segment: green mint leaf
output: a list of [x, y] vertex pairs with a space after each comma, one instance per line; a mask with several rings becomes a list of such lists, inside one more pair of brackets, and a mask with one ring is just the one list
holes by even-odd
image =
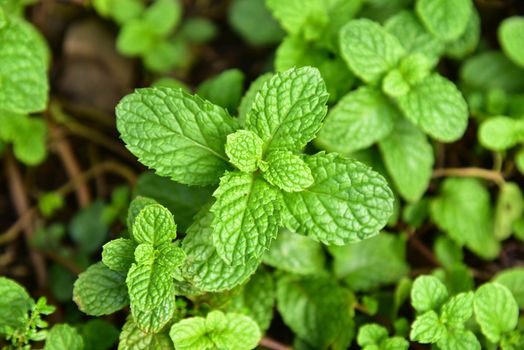
[[47, 335], [44, 350], [61, 350], [65, 349], [72, 350], [84, 350], [84, 342], [82, 336], [78, 333], [76, 329], [71, 326], [67, 324], [59, 324], [54, 326], [53, 326]]
[[519, 308], [515, 299], [508, 288], [498, 283], [486, 283], [476, 290], [474, 300], [474, 305], [475, 319], [480, 326], [483, 334], [492, 342], [496, 343], [500, 341], [502, 335], [515, 329], [517, 325], [519, 314]]
[[139, 243], [147, 243], [154, 246], [158, 246], [164, 243], [168, 243], [175, 239], [177, 231], [173, 217], [169, 210], [158, 204], [153, 204], [145, 207], [140, 211], [133, 224], [133, 238]]
[[154, 27], [141, 19], [133, 19], [123, 24], [117, 38], [116, 45], [119, 53], [130, 56], [137, 56], [145, 53], [153, 49], [157, 36], [155, 33]]
[[270, 80], [266, 82], [257, 94], [252, 107], [247, 116], [246, 123], [246, 128], [256, 133], [264, 142], [264, 153], [276, 149], [284, 149], [295, 151], [302, 149], [307, 143], [313, 139], [320, 128], [327, 111], [326, 103], [328, 96], [325, 85], [318, 70], [309, 66], [295, 69], [290, 69], [284, 72], [276, 73]]
[[306, 341], [315, 349], [327, 348], [341, 331], [348, 332], [347, 322], [351, 321], [350, 304], [352, 297], [347, 291], [338, 286], [335, 280], [328, 276], [323, 275], [315, 276], [297, 276], [289, 275], [281, 278], [277, 284], [277, 307], [285, 323], [300, 338]]
[[441, 187], [439, 196], [432, 201], [430, 207], [430, 212], [432, 220], [438, 227], [444, 231], [456, 242], [460, 245], [464, 245], [479, 256], [485, 259], [494, 259], [498, 254], [500, 246], [493, 234], [492, 210], [490, 196], [487, 190], [478, 180], [469, 178], [448, 178], [443, 183]]
[[117, 127], [129, 150], [136, 155], [143, 164], [156, 170], [159, 175], [170, 177], [174, 180], [188, 185], [206, 185], [216, 183], [227, 167], [227, 159], [224, 150], [227, 135], [235, 131], [237, 123], [225, 110], [198, 97], [190, 95], [180, 90], [172, 90], [168, 88], [150, 88], [137, 90], [132, 94], [125, 97], [116, 108], [117, 120]]
[[462, 263], [464, 257], [463, 255], [462, 248], [458, 245], [451, 239], [445, 236], [441, 235], [435, 241], [433, 250], [434, 250], [436, 257], [439, 261], [446, 269], [450, 269], [454, 266], [456, 266]]
[[410, 88], [410, 84], [409, 83], [402, 74], [400, 70], [394, 69], [388, 72], [384, 78], [382, 82], [382, 91], [388, 96], [392, 98], [398, 98], [405, 95], [409, 92]]
[[321, 147], [329, 151], [339, 152], [344, 154], [350, 152], [366, 148], [390, 134], [393, 129], [396, 120], [400, 117], [400, 113], [392, 103], [388, 101], [387, 97], [375, 89], [368, 87], [362, 87], [351, 92], [342, 98], [333, 109], [330, 110], [324, 124], [314, 142]]
[[417, 312], [422, 313], [431, 310], [438, 310], [443, 303], [448, 299], [448, 292], [445, 285], [436, 277], [432, 276], [421, 276], [414, 280], [411, 292], [411, 303]]
[[240, 102], [242, 96], [244, 79], [244, 74], [238, 69], [230, 69], [224, 71], [217, 76], [203, 82], [198, 88], [196, 92], [202, 98], [227, 109], [231, 114], [235, 114]]
[[[255, 99], [258, 93], [264, 85], [267, 82], [273, 77], [273, 73], [266, 73], [261, 75], [251, 83], [247, 91], [242, 98], [239, 105], [238, 110], [238, 117], [239, 121], [242, 126], [244, 125], [248, 114], [252, 107]], [[252, 0], [238, 0], [242, 2], [252, 3]], [[257, 2], [258, 0], [254, 1]]]
[[210, 210], [214, 214], [213, 225], [213, 242], [219, 255], [226, 263], [234, 265], [244, 264], [251, 258], [259, 259], [266, 249], [268, 249], [271, 242], [276, 236], [280, 222], [278, 192], [255, 174], [231, 172], [223, 176], [219, 186], [213, 195], [217, 199]]
[[323, 28], [328, 23], [328, 18], [325, 10], [327, 5], [321, 0], [302, 1], [296, 0], [285, 1], [273, 0], [266, 0], [266, 4], [276, 19], [280, 22], [282, 26], [288, 33], [296, 35], [302, 34], [308, 39], [312, 40], [319, 37]]
[[358, 332], [357, 339], [357, 343], [362, 347], [370, 345], [377, 345], [379, 344], [388, 337], [388, 332], [386, 328], [377, 324], [367, 324], [360, 327]]
[[442, 305], [440, 318], [441, 322], [445, 323], [448, 327], [456, 329], [464, 327], [464, 323], [470, 319], [473, 314], [473, 302], [474, 296], [473, 292], [467, 292], [458, 294], [450, 298], [447, 302]]
[[172, 349], [173, 345], [167, 333], [148, 333], [140, 330], [130, 314], [120, 333], [120, 338], [118, 348], [120, 350], [149, 350], [168, 349]]
[[10, 327], [14, 329], [22, 327], [27, 323], [28, 313], [34, 305], [34, 302], [25, 289], [19, 284], [12, 280], [5, 277], [0, 277], [0, 295], [3, 295], [0, 299], [0, 309], [4, 311], [0, 313], [0, 331], [1, 333], [4, 327]]
[[147, 258], [143, 257], [140, 259], [138, 254], [148, 254], [139, 249], [142, 245], [137, 248], [137, 260], [141, 260], [141, 263], [132, 265], [127, 275], [126, 282], [128, 288], [131, 305], [143, 310], [150, 310], [154, 308], [174, 293], [172, 278], [169, 273], [166, 274], [163, 268], [156, 263], [154, 258], [155, 250], [150, 251], [153, 256], [149, 264], [146, 262]]
[[113, 348], [119, 337], [119, 330], [111, 322], [101, 319], [91, 319], [80, 326], [80, 330], [84, 343], [84, 350], [108, 350]]
[[[0, 130], [0, 140], [13, 143], [13, 150], [16, 158], [28, 165], [37, 165], [45, 159], [47, 153], [46, 144], [47, 129], [45, 123], [42, 119], [33, 118], [23, 114], [15, 113], [3, 110], [0, 114], [0, 122], [2, 126], [2, 130]], [[2, 89], [0, 82], [0, 90]]]
[[269, 328], [273, 315], [273, 309], [275, 301], [275, 283], [272, 274], [263, 269], [259, 269], [250, 279], [248, 283], [243, 286], [241, 292], [230, 300], [226, 311], [240, 313], [250, 317], [257, 322], [262, 333]]
[[191, 17], [185, 19], [180, 29], [180, 36], [185, 39], [192, 44], [206, 43], [216, 37], [218, 31], [217, 27], [212, 20], [202, 17]]
[[479, 142], [485, 147], [491, 150], [498, 151], [503, 151], [513, 147], [524, 140], [524, 121], [503, 116], [497, 116], [485, 120], [480, 126], [478, 133]]
[[156, 0], [146, 10], [143, 15], [143, 19], [157, 35], [162, 36], [168, 34], [172, 31], [181, 18], [182, 12], [182, 8], [178, 0]]
[[444, 350], [480, 350], [481, 346], [477, 338], [473, 332], [466, 330], [458, 329], [460, 330], [449, 330], [445, 336], [441, 338], [437, 342], [439, 349]]
[[399, 120], [390, 134], [379, 142], [379, 148], [385, 165], [400, 195], [405, 199], [412, 202], [419, 200], [426, 190], [431, 179], [434, 162], [434, 154], [432, 146], [428, 141], [425, 135], [410, 123], [404, 120]]
[[283, 30], [272, 16], [269, 10], [266, 6], [265, 0], [234, 0], [229, 9], [228, 19], [231, 26], [240, 36], [250, 44], [256, 46], [269, 45], [279, 43], [284, 35]]
[[409, 93], [402, 97], [398, 100], [400, 108], [408, 119], [434, 138], [441, 141], [448, 142], [455, 141], [463, 135], [467, 126], [468, 114], [468, 108], [465, 100], [457, 88], [452, 82], [437, 74], [431, 74], [419, 83], [412, 87]]
[[47, 104], [49, 88], [47, 78], [47, 59], [45, 50], [42, 45], [39, 33], [21, 19], [10, 16], [7, 24], [0, 28], [0, 40], [2, 44], [0, 48], [0, 104], [3, 110], [21, 114], [26, 114], [44, 110]]
[[89, 315], [96, 316], [111, 314], [125, 307], [129, 302], [127, 287], [125, 283], [126, 275], [121, 272], [111, 270], [101, 262], [90, 266], [87, 270], [80, 274], [74, 285], [73, 295], [73, 299], [78, 306], [80, 310]]
[[445, 55], [456, 60], [461, 60], [463, 59], [475, 51], [478, 46], [480, 40], [481, 24], [481, 20], [477, 10], [473, 5], [472, 10], [465, 32], [457, 39], [451, 42], [446, 43], [445, 50]]
[[256, 270], [259, 264], [258, 260], [253, 258], [246, 261], [245, 265], [230, 266], [219, 256], [213, 243], [211, 224], [214, 215], [205, 207], [195, 218], [193, 225], [188, 228], [186, 236], [182, 242], [182, 248], [188, 256], [182, 268], [182, 274], [189, 283], [196, 288], [203, 291], [218, 292], [231, 289], [245, 282]]
[[330, 252], [334, 258], [333, 266], [335, 274], [338, 278], [343, 280], [352, 290], [359, 291], [365, 291], [374, 289], [383, 285], [391, 284], [396, 282], [409, 273], [409, 268], [406, 262], [406, 242], [401, 236], [384, 233], [379, 234], [379, 235], [353, 245], [337, 246], [328, 247]]
[[504, 52], [509, 59], [516, 64], [524, 68], [524, 49], [522, 45], [524, 38], [524, 17], [515, 16], [504, 19], [499, 27], [498, 32], [499, 41]]
[[431, 34], [443, 41], [452, 41], [458, 39], [465, 31], [472, 12], [473, 5], [471, 0], [417, 0], [415, 8], [420, 19]]
[[440, 56], [444, 50], [444, 44], [429, 33], [426, 30], [412, 11], [404, 10], [389, 18], [385, 23], [385, 29], [396, 37], [400, 42], [406, 51], [410, 53], [419, 53], [424, 55], [429, 59], [431, 63], [436, 64]]
[[158, 333], [170, 322], [174, 315], [176, 307], [174, 294], [164, 299], [152, 308], [143, 309], [131, 303], [131, 312], [138, 328], [147, 333]]
[[237, 167], [240, 170], [244, 172], [254, 172], [258, 167], [258, 162], [261, 160], [263, 152], [263, 140], [254, 133], [255, 132], [244, 130], [238, 130], [238, 131], [227, 136], [227, 142], [225, 147], [225, 151], [231, 163]]
[[495, 237], [499, 240], [503, 240], [509, 237], [513, 231], [513, 224], [520, 218], [524, 212], [524, 196], [518, 184], [511, 182], [506, 182], [500, 187], [500, 191], [496, 203], [494, 216], [494, 231]]
[[271, 245], [270, 249], [263, 257], [263, 262], [268, 265], [287, 272], [299, 274], [317, 274], [324, 271], [325, 259], [321, 244], [309, 237], [303, 236], [283, 229], [278, 235], [276, 239]]
[[127, 271], [130, 267], [134, 260], [134, 253], [136, 245], [132, 240], [123, 238], [118, 238], [107, 243], [103, 246], [102, 257], [102, 262], [108, 267], [112, 270], [117, 271]]
[[371, 83], [378, 81], [384, 74], [396, 65], [401, 58], [405, 55], [405, 51], [396, 37], [389, 33], [377, 23], [367, 19], [357, 19], [349, 22], [340, 30], [340, 43], [341, 55], [354, 73], [360, 78], [366, 82]]
[[[360, 162], [344, 158], [335, 154], [319, 153], [313, 156], [306, 157], [305, 162], [311, 170], [314, 180], [314, 184], [303, 192], [291, 193], [283, 193], [285, 208], [283, 221], [285, 226], [298, 233], [313, 236], [323, 243], [341, 245], [361, 240], [376, 235], [386, 223], [393, 210], [393, 197], [392, 193], [383, 177]], [[369, 197], [365, 194], [374, 194]]]
[[438, 314], [434, 311], [430, 310], [417, 317], [411, 326], [410, 339], [422, 343], [435, 343], [439, 340], [446, 336], [447, 331], [444, 325], [440, 323]]
[[503, 285], [509, 289], [513, 295], [521, 309], [524, 309], [524, 267], [516, 267], [509, 269], [505, 270], [499, 273], [494, 277], [493, 282], [495, 282]]
[[241, 314], [229, 313], [225, 314], [220, 311], [211, 311], [206, 318], [200, 317], [194, 317], [185, 319], [176, 323], [171, 327], [170, 336], [177, 350], [192, 350], [201, 349], [218, 350], [222, 349], [243, 350], [255, 349], [261, 337], [260, 330], [255, 322], [250, 318]]
[[147, 206], [151, 205], [158, 204], [154, 199], [140, 196], [137, 196], [130, 202], [128, 210], [128, 214], [126, 220], [127, 225], [130, 236], [133, 238], [133, 225], [137, 217], [142, 210]]
[[301, 158], [301, 157], [288, 151], [280, 151], [276, 150], [269, 153], [265, 159], [266, 164], [265, 164], [263, 169], [261, 163], [261, 169], [263, 172], [263, 176], [268, 182], [286, 192], [298, 192], [304, 190], [312, 185], [314, 180], [310, 169]]

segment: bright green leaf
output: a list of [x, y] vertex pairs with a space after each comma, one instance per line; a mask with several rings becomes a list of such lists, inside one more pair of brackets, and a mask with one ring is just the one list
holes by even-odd
[[516, 64], [524, 68], [524, 49], [523, 45], [524, 39], [524, 17], [513, 16], [515, 17], [510, 17], [503, 20], [498, 30], [498, 35], [501, 46], [506, 56]]
[[286, 192], [297, 192], [302, 191], [311, 186], [314, 180], [310, 169], [301, 158], [301, 157], [288, 151], [280, 151], [276, 150], [269, 153], [265, 159], [266, 165], [261, 169], [263, 172], [263, 176], [268, 182]]
[[238, 130], [238, 131], [227, 136], [227, 140], [225, 148], [225, 151], [229, 158], [232, 164], [236, 166], [240, 170], [244, 172], [254, 172], [258, 167], [258, 162], [261, 160], [263, 151], [263, 141], [253, 132], [245, 130]]
[[130, 267], [134, 260], [134, 253], [136, 245], [132, 240], [123, 238], [118, 238], [107, 243], [103, 246], [102, 257], [102, 261], [106, 266], [115, 271], [127, 271]]
[[432, 310], [438, 310], [443, 303], [448, 299], [448, 293], [444, 284], [437, 278], [433, 276], [425, 275], [419, 277], [414, 281], [411, 292], [411, 304], [420, 313]]
[[76, 329], [71, 326], [67, 324], [58, 324], [53, 326], [47, 335], [44, 350], [61, 350], [65, 349], [70, 350], [84, 350], [84, 342], [81, 336]]
[[471, 0], [417, 0], [415, 8], [419, 17], [427, 29], [436, 37], [444, 41], [452, 41], [458, 39], [465, 31], [472, 12], [473, 5]]

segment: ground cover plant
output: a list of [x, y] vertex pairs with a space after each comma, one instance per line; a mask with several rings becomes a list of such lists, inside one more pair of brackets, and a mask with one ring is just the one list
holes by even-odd
[[137, 350], [361, 349], [370, 350], [434, 349], [447, 350], [524, 349], [524, 179], [524, 6], [518, 1], [426, 0], [231, 0], [104, 0], [59, 2], [28, 0], [0, 0], [0, 193], [0, 349]]

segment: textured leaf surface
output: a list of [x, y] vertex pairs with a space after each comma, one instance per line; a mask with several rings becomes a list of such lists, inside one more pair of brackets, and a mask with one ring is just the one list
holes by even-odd
[[388, 336], [388, 332], [386, 328], [377, 324], [367, 324], [360, 327], [357, 338], [357, 343], [361, 346], [376, 345], [380, 344], [382, 340], [386, 339]]
[[410, 337], [411, 339], [421, 343], [435, 343], [441, 338], [446, 336], [446, 329], [444, 325], [440, 323], [438, 315], [435, 311], [431, 310], [421, 315], [416, 318], [411, 327]]
[[126, 96], [119, 104], [116, 109], [117, 119], [117, 126], [122, 138], [131, 152], [136, 155], [143, 164], [156, 170], [159, 175], [169, 177], [178, 182], [193, 185], [204, 185], [216, 183], [227, 167], [227, 159], [224, 150], [227, 135], [235, 131], [237, 123], [225, 110], [208, 102], [179, 90], [175, 90], [167, 88], [149, 88], [136, 90], [133, 94]]
[[138, 328], [148, 333], [159, 333], [169, 322], [173, 317], [176, 308], [174, 295], [170, 295], [152, 308], [143, 309], [131, 303], [131, 311]]
[[134, 221], [133, 228], [133, 238], [139, 243], [147, 243], [156, 246], [161, 244], [170, 242], [176, 238], [176, 226], [172, 214], [164, 207], [158, 204], [151, 205], [148, 205], [141, 210]]
[[358, 243], [349, 245], [328, 247], [334, 258], [333, 266], [335, 274], [338, 278], [343, 280], [350, 289], [357, 291], [366, 291], [384, 285], [395, 283], [408, 273], [409, 269], [405, 259], [406, 252], [405, 241], [402, 237], [391, 234], [381, 233], [379, 235]]
[[305, 160], [312, 172], [314, 179], [314, 184], [306, 190], [296, 193], [283, 193], [286, 210], [284, 220], [285, 225], [296, 232], [314, 237], [323, 243], [340, 245], [361, 240], [376, 235], [386, 223], [393, 210], [393, 197], [392, 193], [383, 177], [373, 171], [362, 163], [341, 157], [335, 154], [319, 153], [313, 156], [308, 156]]
[[468, 108], [465, 100], [457, 88], [453, 83], [437, 74], [432, 74], [413, 87], [408, 94], [400, 98], [399, 103], [400, 108], [408, 119], [434, 138], [440, 141], [449, 142], [459, 139], [465, 131], [468, 119]]
[[465, 322], [469, 320], [473, 314], [473, 302], [474, 296], [473, 292], [469, 292], [465, 293], [460, 293], [456, 295], [451, 298], [443, 305], [442, 305], [440, 318], [441, 322], [444, 322], [448, 327], [457, 328], [462, 328]]
[[514, 16], [503, 20], [498, 30], [498, 37], [503, 50], [507, 57], [519, 66], [524, 67], [524, 49], [523, 45], [524, 39], [524, 17]]
[[398, 121], [395, 126], [394, 130], [386, 137], [379, 142], [379, 148], [386, 167], [398, 191], [402, 197], [409, 201], [416, 201], [420, 199], [428, 187], [431, 178], [434, 161], [433, 149], [425, 135], [410, 123], [406, 121]]
[[198, 349], [207, 350], [231, 349], [238, 350], [249, 350], [255, 348], [261, 338], [261, 334], [257, 324], [250, 318], [241, 314], [231, 313], [225, 314], [220, 311], [211, 311], [206, 318], [200, 317], [193, 317], [182, 320], [172, 326], [170, 332], [170, 336], [177, 350], [194, 350]]
[[492, 259], [496, 257], [500, 248], [499, 244], [496, 240], [493, 233], [492, 211], [489, 193], [485, 187], [478, 181], [474, 179], [449, 178], [444, 181], [439, 197], [435, 198], [430, 205], [430, 210], [432, 221], [440, 228], [446, 232], [456, 242], [467, 247], [479, 256], [485, 259]]
[[[251, 83], [248, 89], [242, 98], [238, 110], [238, 118], [241, 125], [244, 126], [247, 116], [253, 105], [253, 103], [258, 93], [265, 83], [271, 79], [273, 75], [272, 73], [266, 73], [261, 75]], [[251, 0], [239, 0], [245, 2], [251, 2]]]
[[227, 136], [227, 142], [225, 148], [226, 154], [228, 155], [230, 162], [243, 172], [254, 172], [258, 166], [258, 161], [261, 160], [263, 151], [263, 141], [253, 132], [245, 130], [240, 130]]
[[283, 28], [289, 33], [294, 34], [298, 34], [302, 32], [307, 36], [312, 37], [317, 37], [320, 35], [321, 29], [328, 21], [325, 11], [326, 4], [321, 0], [312, 0], [308, 1], [292, 0], [285, 1], [273, 0], [266, 0], [266, 4], [271, 11], [274, 17], [281, 23]]
[[133, 264], [128, 273], [126, 281], [128, 287], [131, 304], [141, 309], [146, 310], [152, 309], [174, 293], [172, 279], [169, 273], [165, 273], [164, 269], [157, 264], [152, 263], [150, 264]]
[[247, 116], [246, 127], [260, 136], [264, 142], [264, 151], [276, 149], [299, 150], [315, 137], [327, 112], [326, 102], [328, 97], [325, 85], [317, 69], [309, 67], [302, 67], [275, 74], [270, 80], [266, 82], [256, 96], [252, 107]]
[[149, 350], [168, 349], [172, 349], [173, 345], [167, 333], [147, 333], [138, 328], [131, 315], [128, 318], [122, 329], [118, 347], [119, 350]]
[[448, 331], [448, 333], [437, 342], [437, 344], [441, 350], [480, 350], [481, 346], [477, 338], [474, 333], [468, 330], [458, 329], [459, 330]]
[[90, 266], [87, 270], [80, 274], [74, 286], [73, 299], [78, 306], [80, 310], [89, 315], [98, 316], [110, 314], [123, 308], [129, 303], [129, 299], [127, 289], [125, 282], [126, 276], [124, 273], [111, 270], [101, 262]]
[[389, 33], [377, 23], [367, 19], [357, 19], [349, 22], [340, 30], [340, 47], [342, 56], [353, 72], [364, 81], [370, 83], [377, 81], [382, 75], [395, 66], [400, 59], [405, 55], [405, 51], [396, 37]]
[[312, 185], [314, 180], [310, 169], [301, 158], [301, 157], [288, 151], [273, 151], [268, 154], [265, 160], [267, 163], [267, 169], [263, 169], [263, 176], [268, 182], [286, 192], [298, 192], [303, 190]]
[[102, 257], [102, 262], [108, 267], [112, 270], [119, 271], [127, 271], [130, 267], [134, 260], [134, 253], [136, 245], [132, 240], [123, 238], [118, 238], [107, 243], [103, 246]]
[[306, 341], [316, 349], [322, 349], [333, 343], [338, 334], [342, 329], [347, 332], [346, 322], [350, 317], [350, 295], [337, 285], [336, 281], [327, 276], [293, 276], [289, 275], [280, 279], [277, 284], [277, 307], [285, 323], [295, 332], [297, 336]]
[[448, 293], [445, 285], [436, 277], [427, 275], [428, 276], [420, 276], [414, 281], [411, 292], [411, 305], [419, 312], [425, 312], [431, 310], [437, 310], [448, 298]]
[[429, 31], [436, 37], [444, 41], [452, 41], [459, 38], [465, 31], [472, 12], [472, 4], [471, 0], [417, 0], [416, 5], [416, 11], [419, 17]]
[[271, 242], [276, 236], [280, 221], [277, 198], [277, 192], [258, 176], [251, 174], [232, 172], [222, 177], [219, 188], [215, 191], [214, 196], [218, 199], [211, 208], [214, 215], [213, 226], [213, 242], [219, 255], [226, 262], [234, 265], [245, 264], [250, 258], [259, 259]]
[[322, 128], [315, 141], [319, 146], [328, 151], [332, 151], [339, 152], [344, 154], [369, 147], [389, 134], [393, 129], [395, 122], [400, 116], [400, 114], [396, 107], [380, 92], [374, 88], [366, 87], [361, 87], [343, 97], [329, 113]]
[[497, 274], [492, 281], [503, 285], [509, 289], [513, 295], [518, 304], [521, 309], [524, 309], [524, 267], [516, 267], [511, 269], [505, 270]]
[[52, 328], [47, 335], [46, 342], [44, 350], [61, 350], [65, 349], [72, 350], [84, 350], [84, 344], [82, 336], [78, 333], [76, 329], [71, 326], [67, 324], [59, 324], [52, 327]]
[[11, 17], [8, 24], [0, 28], [0, 70], [0, 106], [5, 110], [23, 114], [41, 111], [46, 108], [48, 96], [48, 87], [46, 67], [47, 58], [44, 50], [40, 50], [41, 44], [36, 32], [23, 23], [21, 19]]
[[28, 317], [28, 313], [34, 304], [34, 302], [23, 287], [14, 281], [5, 277], [0, 277], [0, 295], [3, 295], [0, 299], [0, 309], [4, 311], [0, 313], [0, 329], [6, 326], [16, 328], [24, 325]]
[[498, 283], [487, 283], [478, 288], [475, 294], [474, 303], [475, 319], [480, 326], [483, 334], [492, 342], [496, 343], [500, 341], [501, 336], [505, 333], [509, 332], [516, 328], [518, 320], [519, 312], [518, 304], [508, 288]]
[[287, 272], [299, 274], [315, 274], [324, 271], [325, 259], [321, 244], [309, 237], [301, 235], [284, 230], [278, 234], [276, 239], [272, 244], [269, 250], [263, 257], [263, 262], [268, 265]]
[[218, 292], [230, 289], [245, 282], [255, 271], [260, 261], [253, 259], [248, 260], [245, 265], [230, 266], [219, 256], [213, 244], [211, 224], [214, 215], [205, 207], [197, 216], [192, 226], [187, 230], [187, 234], [182, 243], [182, 247], [187, 255], [187, 259], [182, 269], [182, 274], [188, 282], [199, 290], [213, 292]]

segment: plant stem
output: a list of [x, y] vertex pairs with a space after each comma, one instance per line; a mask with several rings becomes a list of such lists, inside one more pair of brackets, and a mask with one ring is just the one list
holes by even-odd
[[501, 173], [497, 171], [481, 168], [472, 167], [470, 168], [447, 168], [435, 169], [432, 176], [433, 178], [444, 177], [476, 177], [495, 182], [496, 184], [500, 186], [504, 184], [505, 180]]
[[271, 350], [292, 350], [292, 348], [286, 345], [282, 344], [275, 340], [266, 336], [260, 340], [259, 345], [267, 348]]

